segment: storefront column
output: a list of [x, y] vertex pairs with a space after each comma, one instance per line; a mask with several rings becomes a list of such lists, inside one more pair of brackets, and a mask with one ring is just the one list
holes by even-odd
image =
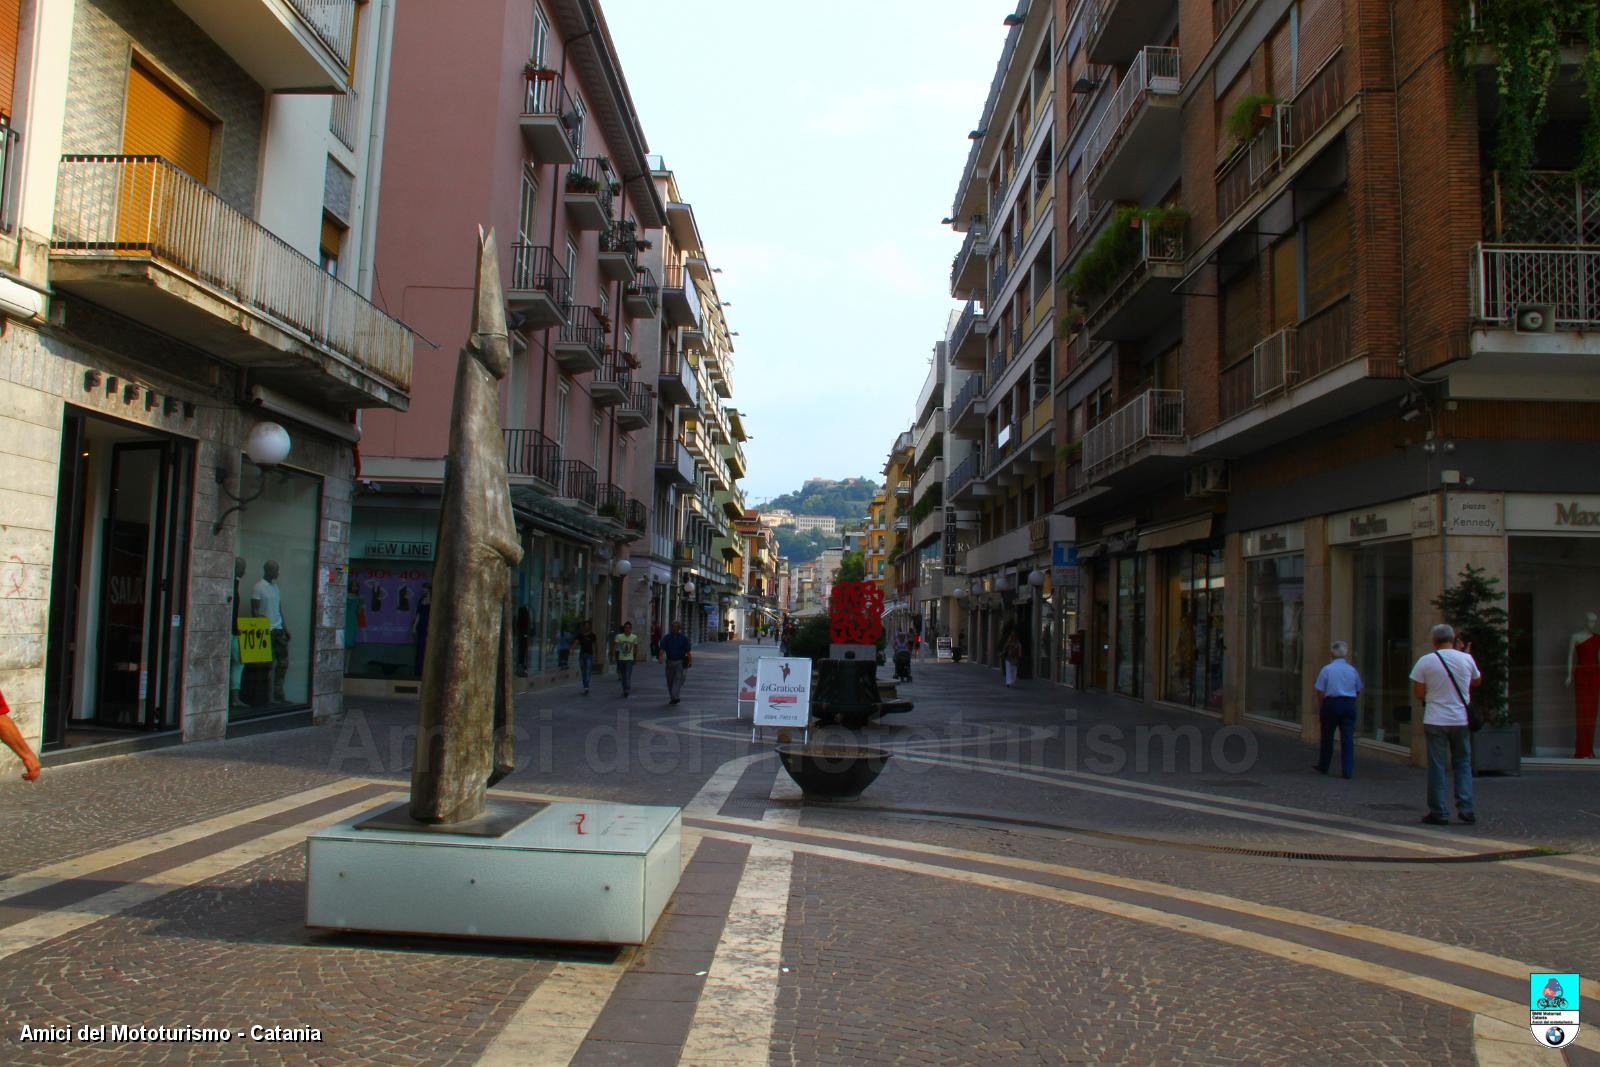
[[1143, 653], [1139, 668], [1142, 676], [1141, 691], [1142, 702], [1148, 705], [1155, 703], [1166, 674], [1165, 612], [1164, 595], [1168, 579], [1162, 551], [1144, 552]]
[[1325, 516], [1315, 516], [1304, 521], [1304, 572], [1302, 630], [1304, 636], [1302, 656], [1303, 701], [1301, 719], [1302, 741], [1320, 742], [1320, 709], [1313, 685], [1321, 667], [1331, 659], [1330, 646], [1335, 639], [1350, 642], [1350, 638], [1331, 629], [1329, 551], [1327, 541], [1327, 522]]
[[1224, 571], [1227, 594], [1224, 599], [1223, 722], [1238, 725], [1244, 718], [1247, 641], [1248, 583], [1244, 559], [1242, 534], [1228, 534], [1224, 541]]

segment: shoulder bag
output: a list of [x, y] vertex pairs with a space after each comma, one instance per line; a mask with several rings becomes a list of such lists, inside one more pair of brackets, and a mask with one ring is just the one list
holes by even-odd
[[1463, 693], [1448, 664], [1439, 651], [1435, 649], [1435, 653], [1466, 711], [1469, 731], [1475, 733], [1482, 729], [1485, 724], [1485, 719], [1482, 713], [1473, 708], [1470, 701]]

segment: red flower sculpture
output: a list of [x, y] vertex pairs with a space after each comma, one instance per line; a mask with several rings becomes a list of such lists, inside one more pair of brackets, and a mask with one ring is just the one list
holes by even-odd
[[836, 644], [851, 644], [874, 645], [883, 634], [883, 591], [874, 581], [842, 582], [834, 584], [830, 607], [830, 641]]

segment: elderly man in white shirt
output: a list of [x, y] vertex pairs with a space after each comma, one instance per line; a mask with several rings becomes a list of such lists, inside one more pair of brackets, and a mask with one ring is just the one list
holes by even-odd
[[1448, 757], [1453, 776], [1456, 811], [1461, 823], [1475, 824], [1472, 772], [1471, 738], [1467, 708], [1470, 690], [1481, 683], [1482, 676], [1471, 654], [1454, 648], [1456, 633], [1448, 623], [1432, 627], [1433, 651], [1419, 658], [1410, 674], [1414, 696], [1425, 705], [1423, 721], [1428, 755], [1428, 813], [1421, 821], [1434, 825], [1449, 824], [1445, 793], [1445, 764]]

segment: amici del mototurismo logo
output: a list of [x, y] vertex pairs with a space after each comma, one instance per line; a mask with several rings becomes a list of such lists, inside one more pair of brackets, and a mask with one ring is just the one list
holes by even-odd
[[1530, 976], [1530, 1028], [1539, 1044], [1551, 1048], [1561, 1048], [1576, 1040], [1579, 1029], [1581, 978], [1577, 973], [1535, 973]]

